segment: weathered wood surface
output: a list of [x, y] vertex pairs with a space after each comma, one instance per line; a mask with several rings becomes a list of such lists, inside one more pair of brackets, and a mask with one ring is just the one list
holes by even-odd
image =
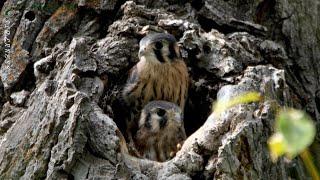
[[[291, 177], [305, 179], [307, 175], [298, 159], [291, 162], [281, 160], [275, 164], [271, 162], [266, 145], [267, 139], [272, 132], [275, 112], [278, 105], [288, 105], [306, 109], [315, 119], [320, 130], [319, 110], [320, 98], [319, 87], [320, 39], [319, 2], [311, 0], [260, 0], [238, 1], [213, 0], [191, 1], [162, 0], [156, 1], [147, 0], [125, 1], [121, 0], [81, 1], [74, 2], [64, 1], [8, 0], [0, 4], [1, 9], [0, 22], [0, 78], [0, 179], [91, 179], [95, 178], [110, 179], [287, 179]], [[138, 60], [138, 43], [147, 31], [165, 31], [175, 35], [181, 45], [182, 53], [188, 65], [191, 77], [191, 84], [189, 96], [185, 111], [185, 125], [189, 137], [175, 158], [165, 163], [160, 163], [137, 159], [121, 153], [121, 140], [118, 130], [123, 128], [121, 105], [119, 98], [129, 70]], [[219, 99], [229, 99], [244, 92], [253, 90], [261, 92], [266, 98], [263, 102], [252, 104], [240, 105], [229, 110], [218, 117], [210, 115], [212, 102]]]

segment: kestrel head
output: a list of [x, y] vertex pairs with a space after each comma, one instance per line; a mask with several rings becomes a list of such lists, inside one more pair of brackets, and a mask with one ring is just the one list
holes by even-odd
[[139, 56], [140, 59], [145, 58], [147, 62], [148, 61], [156, 63], [169, 63], [179, 59], [181, 57], [178, 44], [174, 36], [170, 34], [162, 33], [151, 33], [153, 34], [149, 34], [142, 39], [141, 39], [140, 43]]
[[170, 102], [164, 101], [151, 101], [143, 108], [139, 122], [139, 125], [135, 140], [135, 144], [141, 156], [148, 159], [162, 162], [167, 160], [173, 157], [175, 153], [179, 150], [178, 145], [182, 143], [186, 138], [183, 120], [183, 115], [181, 109], [175, 104]]
[[139, 123], [139, 130], [143, 130], [148, 134], [152, 134], [163, 133], [167, 131], [176, 130], [182, 128], [184, 129], [183, 119], [183, 115], [181, 109], [175, 104], [170, 102], [164, 101], [152, 101], [146, 105], [143, 109], [141, 115]]

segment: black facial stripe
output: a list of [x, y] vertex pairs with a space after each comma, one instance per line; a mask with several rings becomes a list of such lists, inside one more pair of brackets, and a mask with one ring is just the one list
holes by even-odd
[[162, 55], [161, 50], [154, 50], [154, 52], [156, 56], [156, 58], [157, 58], [159, 62], [164, 63], [165, 61]]
[[174, 48], [174, 44], [172, 43], [170, 43], [169, 46], [169, 55], [168, 56], [170, 60], [174, 60], [175, 57], [177, 57], [177, 55]]
[[160, 128], [164, 128], [166, 126], [167, 120], [167, 116], [166, 115], [160, 118], [162, 119], [159, 120], [159, 124]]
[[150, 113], [148, 113], [145, 120], [145, 126], [147, 129], [151, 129], [151, 124], [150, 123], [151, 117]]

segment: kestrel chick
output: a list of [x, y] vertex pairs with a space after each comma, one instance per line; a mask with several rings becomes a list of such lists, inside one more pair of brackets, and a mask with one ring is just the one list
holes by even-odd
[[164, 33], [154, 33], [146, 36], [140, 42], [139, 57], [139, 61], [133, 68], [123, 92], [124, 99], [130, 107], [140, 110], [149, 102], [153, 100], [162, 100], [172, 102], [178, 104], [183, 111], [187, 94], [189, 79], [187, 67], [180, 55], [179, 47], [174, 36]]
[[184, 127], [182, 110], [178, 106], [173, 103], [165, 101], [152, 101], [145, 106], [141, 113], [138, 130], [134, 140], [136, 148], [140, 155], [141, 156], [148, 159], [162, 162], [167, 160], [171, 158], [179, 150], [176, 145], [181, 145], [186, 138], [185, 130]]

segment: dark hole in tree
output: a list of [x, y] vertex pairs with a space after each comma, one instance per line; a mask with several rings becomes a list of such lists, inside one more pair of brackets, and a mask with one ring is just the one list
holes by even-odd
[[[11, 90], [11, 92], [16, 92], [24, 90], [31, 92], [35, 89], [36, 85], [36, 77], [34, 75], [34, 70], [33, 63], [29, 63], [26, 67], [24, 72], [21, 74], [20, 79], [18, 82], [22, 82], [15, 85]], [[33, 60], [28, 60], [31, 61]]]
[[274, 13], [275, 13], [274, 10], [276, 3], [276, 1], [274, 0], [265, 0], [260, 3], [259, 4], [256, 9], [255, 16], [256, 16], [255, 19], [256, 23], [260, 23], [259, 24], [263, 23], [266, 19], [271, 18]]
[[199, 15], [197, 19], [202, 28], [207, 32], [209, 32], [213, 29], [215, 29], [219, 31], [219, 32], [223, 32], [224, 34], [228, 34], [233, 32], [237, 32], [238, 30], [226, 24], [220, 24], [213, 20], [201, 15]]
[[218, 82], [218, 81], [214, 79], [210, 79], [204, 75], [205, 73], [200, 69], [194, 68], [192, 74], [189, 75], [191, 76], [194, 81], [198, 81], [201, 79], [206, 79], [204, 83], [198, 86], [192, 85], [189, 88], [188, 97], [184, 112], [184, 121], [185, 129], [188, 137], [190, 135], [199, 129], [205, 122], [211, 113], [212, 111], [212, 104], [216, 98], [217, 90], [216, 88], [211, 86], [214, 82]]
[[5, 2], [5, 0], [1, 1], [0, 2], [0, 8], [1, 10]]
[[[199, 87], [191, 86], [189, 89], [188, 97], [184, 112], [184, 123], [186, 132], [188, 136], [192, 134], [202, 126], [210, 114], [211, 113], [212, 103], [216, 96], [217, 91], [208, 89], [208, 84], [204, 84]], [[108, 79], [121, 79], [117, 82], [109, 81], [108, 89], [105, 93], [104, 97], [100, 101], [99, 105], [103, 108], [104, 112], [112, 118], [115, 122], [124, 136], [126, 137], [126, 124], [125, 120], [130, 116], [129, 108], [125, 106], [121, 94], [122, 89], [126, 81], [127, 77], [123, 77], [111, 78]], [[194, 70], [193, 74], [189, 76], [196, 80], [204, 78], [202, 70]], [[208, 80], [207, 83], [212, 84], [214, 80]], [[162, 113], [163, 112], [159, 112], [161, 117]], [[199, 73], [202, 76], [198, 76]], [[197, 74], [196, 77], [194, 74]]]
[[191, 6], [197, 10], [200, 10], [204, 5], [204, 4], [203, 0], [194, 0], [191, 2]]
[[35, 13], [33, 11], [29, 11], [25, 14], [25, 18], [29, 20], [29, 21], [33, 21], [35, 18]]
[[211, 52], [211, 48], [210, 48], [209, 44], [204, 44], [203, 46], [203, 50], [205, 54], [209, 54]]
[[[205, 44], [201, 47], [198, 47], [188, 52], [188, 56], [189, 56], [186, 60], [188, 67], [192, 67], [192, 71], [189, 71], [189, 75], [193, 82], [189, 87], [188, 98], [185, 106], [184, 113], [184, 123], [185, 129], [187, 136], [191, 135], [201, 127], [205, 122], [211, 113], [212, 111], [212, 104], [216, 97], [219, 87], [218, 85], [219, 79], [210, 75], [204, 70], [196, 67], [197, 57], [196, 57], [201, 51], [201, 49], [207, 53], [211, 50], [209, 44]], [[117, 74], [108, 74], [109, 78], [107, 89], [99, 103], [100, 107], [104, 110], [104, 112], [112, 118], [124, 136], [126, 137], [126, 120], [132, 116], [130, 113], [130, 107], [126, 107], [123, 99], [121, 93], [126, 82], [128, 77], [127, 72], [130, 70], [124, 70], [124, 72]], [[204, 81], [198, 86], [195, 85], [195, 82], [202, 82], [202, 78]], [[133, 64], [129, 67], [131, 67], [135, 64]]]

